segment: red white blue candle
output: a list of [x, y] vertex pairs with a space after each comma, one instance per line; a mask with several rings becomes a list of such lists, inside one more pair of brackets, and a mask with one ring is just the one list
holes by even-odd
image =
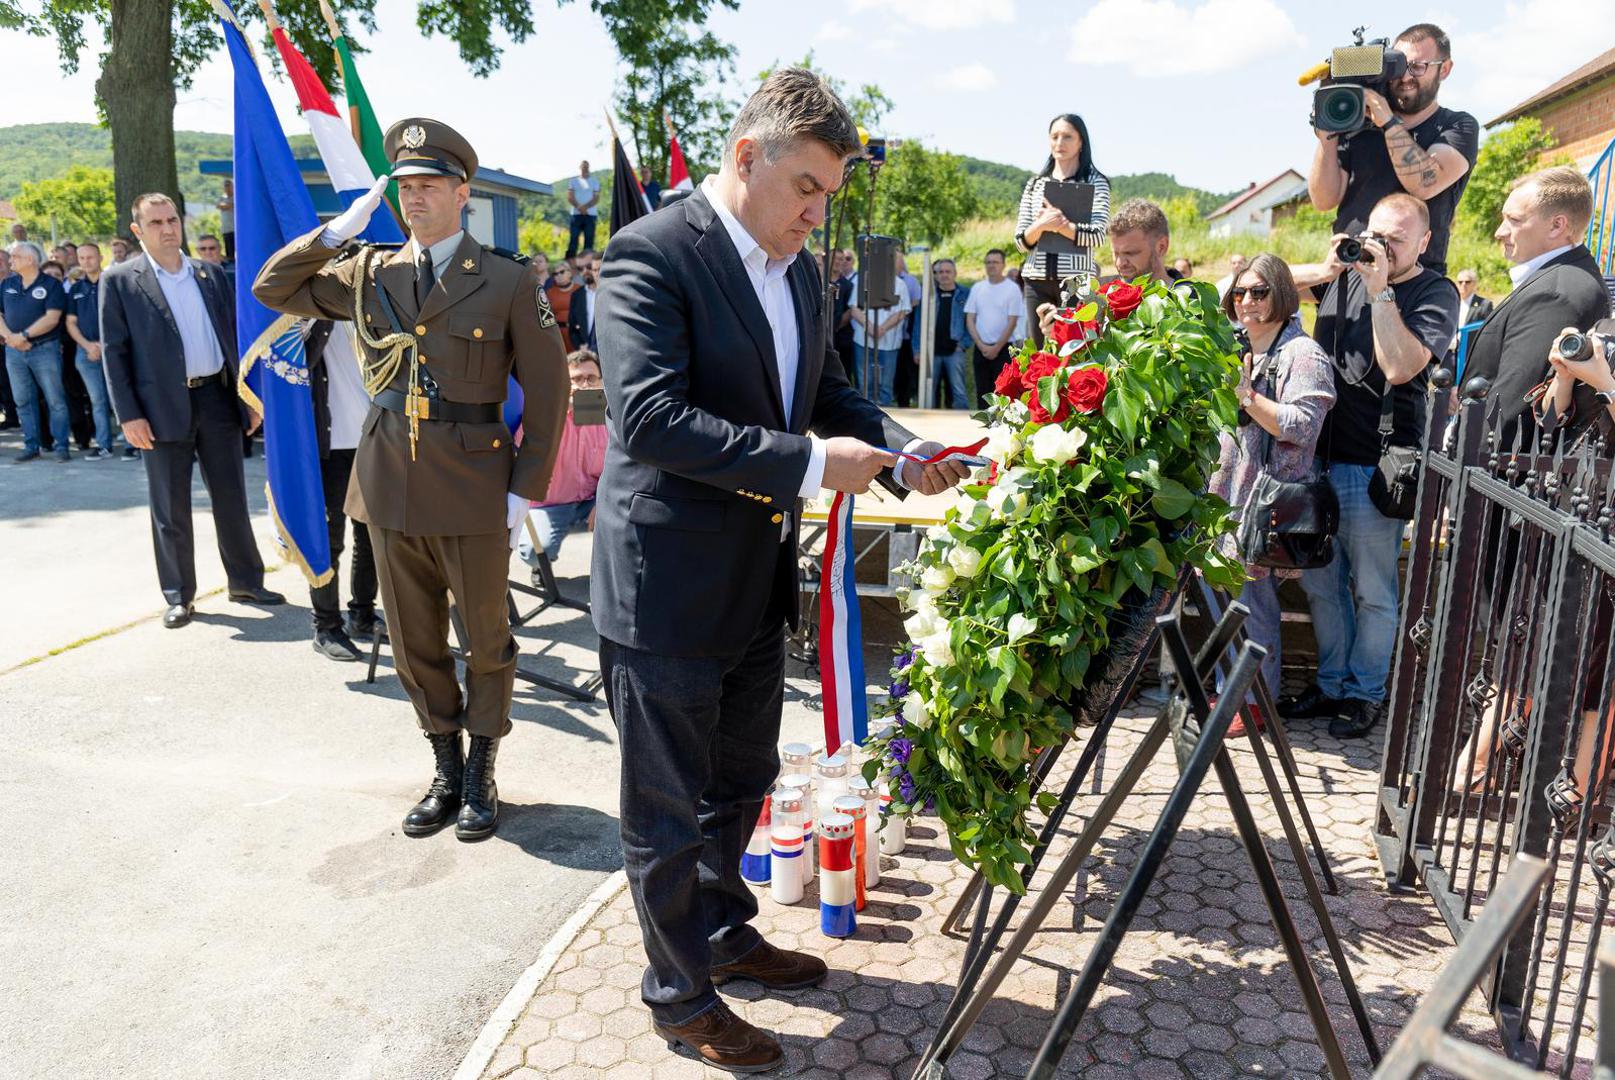
[[812, 779], [805, 771], [783, 775], [779, 781], [779, 790], [794, 789], [801, 793], [801, 825], [804, 835], [803, 880], [805, 884], [814, 881], [817, 858], [815, 823], [817, 818]]
[[828, 937], [848, 937], [856, 932], [857, 882], [855, 864], [855, 842], [856, 822], [845, 814], [834, 813], [820, 821], [820, 852], [822, 873], [820, 887], [821, 932]]
[[771, 874], [770, 889], [773, 900], [778, 903], [788, 905], [798, 903], [803, 899], [804, 889], [801, 873], [803, 850], [803, 834], [801, 828], [795, 825], [775, 824], [771, 829]]
[[767, 885], [770, 881], [770, 860], [771, 796], [764, 794], [758, 818], [741, 860], [741, 875], [744, 880], [755, 885]]

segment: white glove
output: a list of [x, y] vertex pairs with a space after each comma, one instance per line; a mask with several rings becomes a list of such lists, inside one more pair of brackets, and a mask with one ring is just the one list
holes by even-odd
[[390, 176], [384, 175], [360, 198], [347, 209], [328, 223], [322, 236], [336, 241], [336, 246], [351, 240], [364, 230], [381, 200], [390, 181]]
[[517, 548], [523, 521], [529, 508], [529, 500], [512, 493], [507, 493], [507, 527], [509, 531], [509, 546], [513, 551]]

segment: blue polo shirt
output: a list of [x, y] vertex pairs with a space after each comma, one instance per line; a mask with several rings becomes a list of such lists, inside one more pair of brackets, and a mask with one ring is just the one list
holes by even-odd
[[99, 326], [98, 305], [99, 281], [92, 282], [87, 276], [77, 281], [68, 295], [68, 305], [66, 314], [76, 317], [80, 334], [86, 339], [93, 342], [99, 342]]
[[[0, 283], [0, 299], [3, 303], [4, 323], [14, 332], [23, 333], [50, 309], [65, 312], [67, 304], [62, 284], [49, 275], [40, 273], [30, 286], [25, 287], [21, 275], [13, 274]], [[53, 329], [34, 338], [36, 342], [58, 341], [64, 331], [60, 320]]]

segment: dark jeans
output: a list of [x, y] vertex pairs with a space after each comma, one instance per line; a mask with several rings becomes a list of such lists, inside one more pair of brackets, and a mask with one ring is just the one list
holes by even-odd
[[80, 449], [86, 450], [90, 448], [95, 431], [91, 397], [77, 365], [79, 354], [76, 342], [64, 333], [61, 338], [62, 350], [62, 379], [69, 410], [69, 423], [71, 435]]
[[1046, 280], [1027, 277], [1023, 279], [1023, 295], [1025, 300], [1027, 337], [1030, 337], [1038, 348], [1042, 347], [1044, 339], [1036, 312], [1037, 307], [1043, 303], [1059, 304], [1060, 282], [1056, 280]]
[[[310, 589], [314, 625], [317, 632], [328, 632], [341, 629], [343, 625], [339, 591], [340, 557], [344, 549], [344, 536], [348, 519], [343, 510], [356, 451], [352, 449], [334, 449], [320, 463], [330, 547], [332, 576], [327, 583]], [[350, 597], [347, 609], [359, 616], [373, 615], [377, 588], [376, 569], [367, 526], [359, 521], [352, 521], [353, 555], [350, 574]]]
[[988, 400], [998, 376], [1013, 354], [1013, 346], [1007, 342], [994, 358], [984, 358], [981, 349], [973, 347], [971, 351], [973, 375], [980, 409], [989, 405]]
[[184, 439], [154, 441], [152, 449], [141, 454], [147, 476], [158, 576], [163, 595], [169, 604], [190, 604], [196, 591], [191, 493], [193, 461], [199, 463], [209, 497], [221, 557], [231, 589], [257, 589], [263, 585], [264, 569], [252, 530], [245, 491], [241, 420], [231, 390], [219, 379], [189, 392], [191, 409], [190, 428]]
[[[598, 215], [575, 213], [570, 216], [569, 237], [565, 258], [570, 259], [580, 251], [594, 248], [596, 227], [598, 222]], [[581, 236], [582, 242], [580, 248], [579, 241]]]
[[898, 351], [897, 365], [894, 380], [894, 400], [897, 405], [904, 408], [914, 406], [918, 390], [919, 374], [917, 360], [910, 341], [906, 336]]
[[709, 968], [738, 959], [763, 940], [749, 923], [758, 911], [758, 900], [738, 874], [741, 857], [779, 766], [777, 748], [783, 695], [784, 611], [772, 604], [749, 646], [739, 655], [717, 658], [672, 658], [601, 640], [600, 653], [608, 705], [617, 728], [621, 755], [620, 824], [625, 867], [649, 963], [642, 980], [642, 997], [658, 1023], [682, 1025], [717, 1003]]

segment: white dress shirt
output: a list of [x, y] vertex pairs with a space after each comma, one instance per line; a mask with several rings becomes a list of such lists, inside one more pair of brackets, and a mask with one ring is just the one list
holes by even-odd
[[1567, 244], [1543, 253], [1523, 263], [1509, 267], [1509, 271], [1512, 285], [1517, 288], [1532, 274], [1553, 259], [1570, 250], [1572, 246]]
[[[738, 253], [771, 328], [787, 423], [792, 412], [797, 371], [800, 363], [800, 343], [797, 318], [785, 276], [797, 255], [782, 259], [772, 259], [724, 204], [718, 192], [714, 176], [703, 180], [702, 189], [724, 226]], [[814, 498], [820, 489], [826, 460], [826, 448], [823, 440], [810, 434], [811, 450], [808, 467], [798, 490], [802, 498]]]
[[182, 255], [180, 272], [171, 273], [163, 268], [147, 252], [146, 257], [155, 274], [161, 291], [172, 315], [181, 338], [186, 377], [191, 380], [217, 374], [224, 366], [224, 355], [216, 334], [190, 260]]

